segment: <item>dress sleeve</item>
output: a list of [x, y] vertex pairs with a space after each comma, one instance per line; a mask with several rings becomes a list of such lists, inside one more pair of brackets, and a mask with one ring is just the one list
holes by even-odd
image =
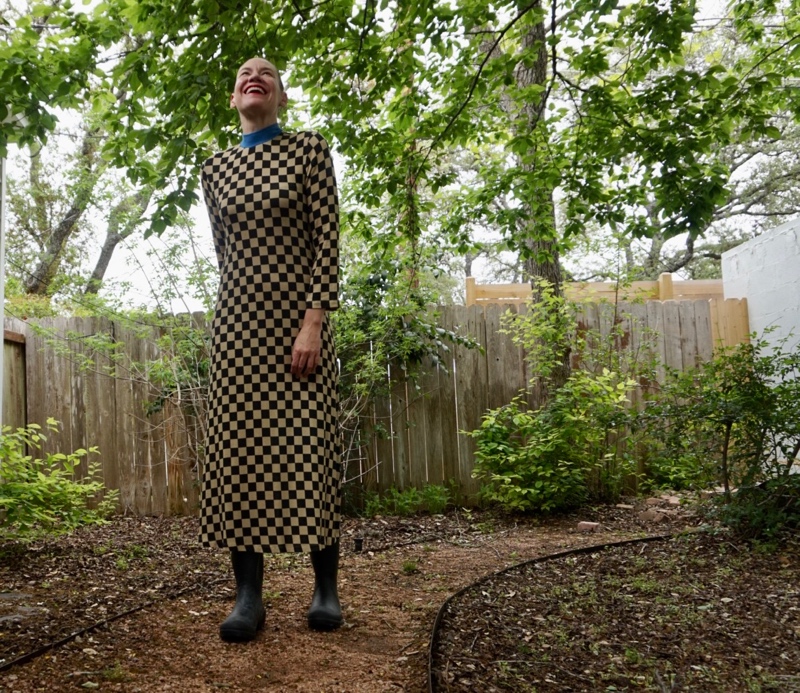
[[327, 143], [320, 135], [312, 133], [307, 146], [305, 189], [305, 212], [312, 243], [313, 257], [311, 284], [308, 289], [307, 300], [307, 307], [329, 310], [335, 310], [339, 307], [338, 295], [339, 267], [338, 246], [339, 224], [338, 193], [331, 154]]
[[201, 180], [204, 197], [211, 226], [214, 247], [217, 257], [220, 270], [222, 269], [225, 250], [225, 238], [224, 227], [212, 188], [210, 176], [206, 166], [204, 167], [201, 174]]

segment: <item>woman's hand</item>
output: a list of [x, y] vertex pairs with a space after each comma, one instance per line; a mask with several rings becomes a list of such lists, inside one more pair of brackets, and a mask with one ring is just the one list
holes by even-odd
[[301, 328], [295, 340], [292, 350], [292, 356], [291, 373], [297, 377], [306, 377], [315, 371], [320, 361], [322, 341], [322, 325], [326, 311], [322, 309], [307, 309], [303, 321]]

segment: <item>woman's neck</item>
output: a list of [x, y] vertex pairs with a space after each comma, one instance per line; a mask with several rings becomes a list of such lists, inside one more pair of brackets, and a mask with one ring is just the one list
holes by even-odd
[[246, 135], [263, 129], [277, 123], [277, 118], [273, 115], [267, 115], [262, 118], [257, 118], [253, 119], [244, 117], [240, 118], [242, 133]]

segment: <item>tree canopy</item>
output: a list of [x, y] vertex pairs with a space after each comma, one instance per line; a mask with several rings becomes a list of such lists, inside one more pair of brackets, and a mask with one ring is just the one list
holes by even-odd
[[[107, 0], [87, 10], [66, 0], [51, 0], [0, 23], [0, 122], [25, 115], [25, 126], [0, 125], [0, 154], [12, 138], [23, 143], [46, 140], [62, 109], [79, 109], [105, 129], [101, 157], [125, 172], [134, 185], [156, 190], [150, 230], [160, 233], [196, 201], [199, 165], [212, 151], [235, 142], [237, 123], [227, 103], [236, 67], [251, 55], [268, 55], [285, 73], [288, 83], [302, 86], [304, 101], [293, 117], [320, 128], [347, 161], [354, 223], [365, 237], [382, 235], [390, 245], [400, 236], [413, 244], [429, 197], [459, 181], [446, 156], [456, 148], [496, 152], [478, 162], [475, 182], [461, 191], [448, 224], [455, 237], [469, 220], [489, 217], [506, 230], [509, 244], [547, 254], [531, 240], [554, 242], [599, 223], [629, 236], [700, 235], [727, 198], [730, 164], [715, 154], [728, 144], [768, 143], [780, 137], [776, 117], [797, 119], [800, 103], [796, 82], [800, 68], [800, 21], [795, 0], [735, 2], [716, 24], [737, 50], [687, 63], [684, 50], [687, 39], [709, 29], [693, 0], [554, 0], [550, 3], [520, 0], [309, 0], [250, 2], [203, 0]], [[379, 206], [390, 219], [389, 234], [357, 215]], [[549, 209], [554, 195], [564, 212], [556, 232]], [[501, 208], [489, 204], [501, 195], [513, 203]]]

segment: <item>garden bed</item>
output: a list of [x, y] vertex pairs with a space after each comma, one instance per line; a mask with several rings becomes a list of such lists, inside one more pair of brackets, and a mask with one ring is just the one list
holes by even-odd
[[[21, 547], [8, 544], [0, 549], [0, 661], [0, 691], [106, 690], [140, 692], [245, 690], [361, 693], [427, 690], [428, 643], [436, 613], [448, 597], [483, 576], [530, 559], [577, 547], [696, 527], [699, 520], [685, 509], [666, 509], [657, 522], [640, 519], [642, 508], [599, 508], [568, 516], [526, 519], [460, 510], [434, 517], [349, 519], [344, 523], [341, 593], [347, 624], [334, 634], [309, 632], [304, 619], [314, 578], [306, 556], [277, 556], [266, 559], [265, 593], [268, 603], [267, 625], [254, 642], [243, 645], [223, 644], [216, 629], [233, 604], [233, 583], [224, 553], [201, 548], [196, 541], [196, 519], [118, 518], [107, 526], [83, 529], [74, 535]], [[759, 569], [758, 584], [741, 593], [741, 600], [778, 595], [768, 603], [777, 608], [784, 604], [787, 620], [777, 647], [788, 642], [790, 626], [797, 624], [797, 555], [796, 547], [771, 554], [752, 553], [760, 562], [743, 561], [743, 547], [731, 548], [713, 564], [734, 572]], [[755, 652], [748, 665], [775, 674], [774, 650], [759, 646], [762, 631], [742, 628], [735, 639]], [[635, 642], [633, 624], [620, 623], [614, 651], [602, 653], [625, 659], [625, 646], [643, 656], [637, 675], [648, 676], [651, 652]], [[449, 639], [446, 657], [452, 674], [456, 660], [469, 664], [481, 642]], [[485, 603], [458, 608], [458, 619], [505, 628], [503, 620], [488, 619]], [[470, 669], [443, 682], [452, 685], [474, 681], [471, 691], [499, 685]], [[559, 573], [563, 590], [574, 583], [572, 567]], [[580, 520], [601, 523], [595, 532], [577, 531]], [[659, 585], [666, 575], [660, 570], [649, 579], [643, 567], [640, 578]], [[516, 670], [509, 680], [520, 686], [531, 671]], [[577, 613], [562, 625], [569, 638], [580, 617]], [[523, 601], [508, 604], [509, 613], [532, 608]], [[645, 616], [639, 627], [652, 641], [652, 627]], [[557, 572], [546, 579], [549, 591], [559, 587]], [[689, 583], [695, 566], [687, 564], [680, 576]], [[776, 580], [766, 593], [757, 586], [767, 584], [771, 570]], [[363, 537], [363, 552], [354, 553], [355, 538]], [[35, 655], [26, 663], [9, 666], [16, 658]], [[677, 556], [675, 565], [684, 565], [687, 556]], [[520, 598], [527, 597], [524, 590], [512, 589]], [[667, 678], [672, 670], [662, 666], [661, 674]], [[556, 683], [575, 686], [565, 677]]]

